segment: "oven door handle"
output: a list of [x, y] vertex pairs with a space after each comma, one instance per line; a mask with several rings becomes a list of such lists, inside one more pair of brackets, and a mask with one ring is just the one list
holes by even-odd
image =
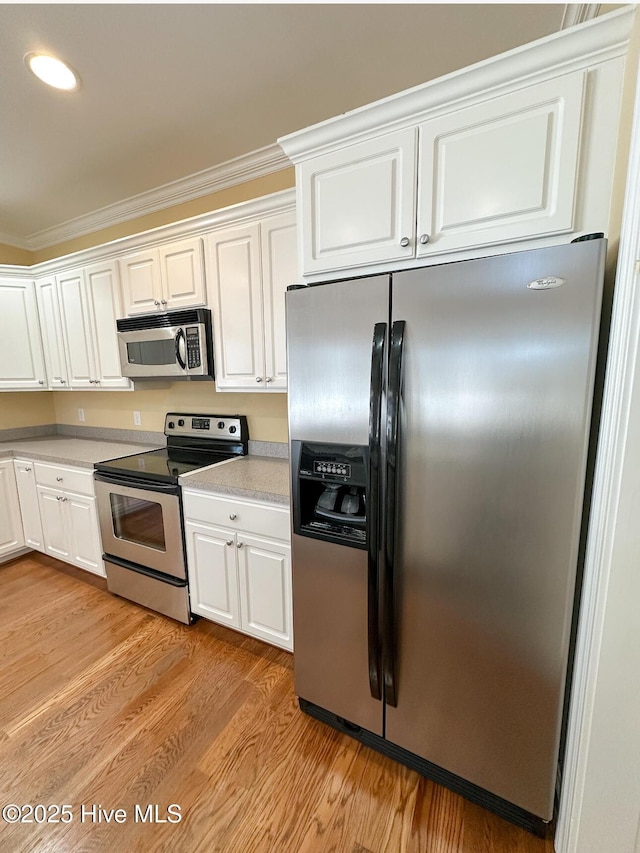
[[154, 482], [152, 483], [146, 480], [140, 480], [135, 478], [127, 479], [120, 477], [102, 473], [94, 472], [94, 481], [105, 483], [117, 487], [119, 486], [145, 490], [160, 493], [177, 495], [179, 492], [179, 487], [174, 484], [169, 484]]

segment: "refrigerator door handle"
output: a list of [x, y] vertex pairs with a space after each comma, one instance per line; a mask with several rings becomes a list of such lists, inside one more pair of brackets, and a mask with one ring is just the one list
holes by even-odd
[[387, 499], [385, 511], [385, 569], [382, 588], [382, 614], [383, 648], [382, 662], [385, 702], [393, 707], [397, 706], [396, 673], [395, 578], [397, 490], [399, 438], [399, 421], [402, 379], [402, 361], [406, 321], [398, 320], [393, 323], [391, 331], [389, 366], [386, 446], [387, 450], [386, 485]]
[[380, 632], [379, 618], [380, 548], [380, 526], [381, 432], [382, 398], [384, 371], [385, 346], [387, 327], [387, 323], [377, 323], [374, 327], [371, 361], [371, 374], [369, 416], [369, 452], [368, 503], [366, 513], [366, 532], [368, 547], [368, 659], [370, 692], [372, 697], [378, 700], [382, 699]]

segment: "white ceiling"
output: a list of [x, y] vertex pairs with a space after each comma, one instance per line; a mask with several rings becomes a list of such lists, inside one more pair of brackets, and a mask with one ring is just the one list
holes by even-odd
[[[565, 13], [564, 4], [271, 5], [221, 4], [175, 5], [43, 5], [1, 4], [0, 9], [0, 242], [33, 248], [46, 243], [44, 231], [273, 143], [278, 137], [559, 30]], [[66, 59], [81, 75], [83, 86], [78, 94], [60, 93], [41, 84], [23, 66], [24, 53], [44, 49]]]

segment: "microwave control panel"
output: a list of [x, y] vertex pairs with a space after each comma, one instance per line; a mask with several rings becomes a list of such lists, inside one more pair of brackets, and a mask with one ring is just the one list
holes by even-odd
[[197, 368], [201, 366], [201, 354], [199, 332], [198, 326], [186, 327], [187, 364], [189, 369]]

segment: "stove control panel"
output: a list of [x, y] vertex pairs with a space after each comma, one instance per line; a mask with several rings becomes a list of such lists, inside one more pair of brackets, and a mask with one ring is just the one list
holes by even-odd
[[164, 432], [166, 436], [201, 437], [199, 438], [227, 439], [231, 441], [246, 440], [247, 432], [246, 417], [238, 415], [213, 415], [178, 413], [167, 413], [165, 420], [165, 427]]

